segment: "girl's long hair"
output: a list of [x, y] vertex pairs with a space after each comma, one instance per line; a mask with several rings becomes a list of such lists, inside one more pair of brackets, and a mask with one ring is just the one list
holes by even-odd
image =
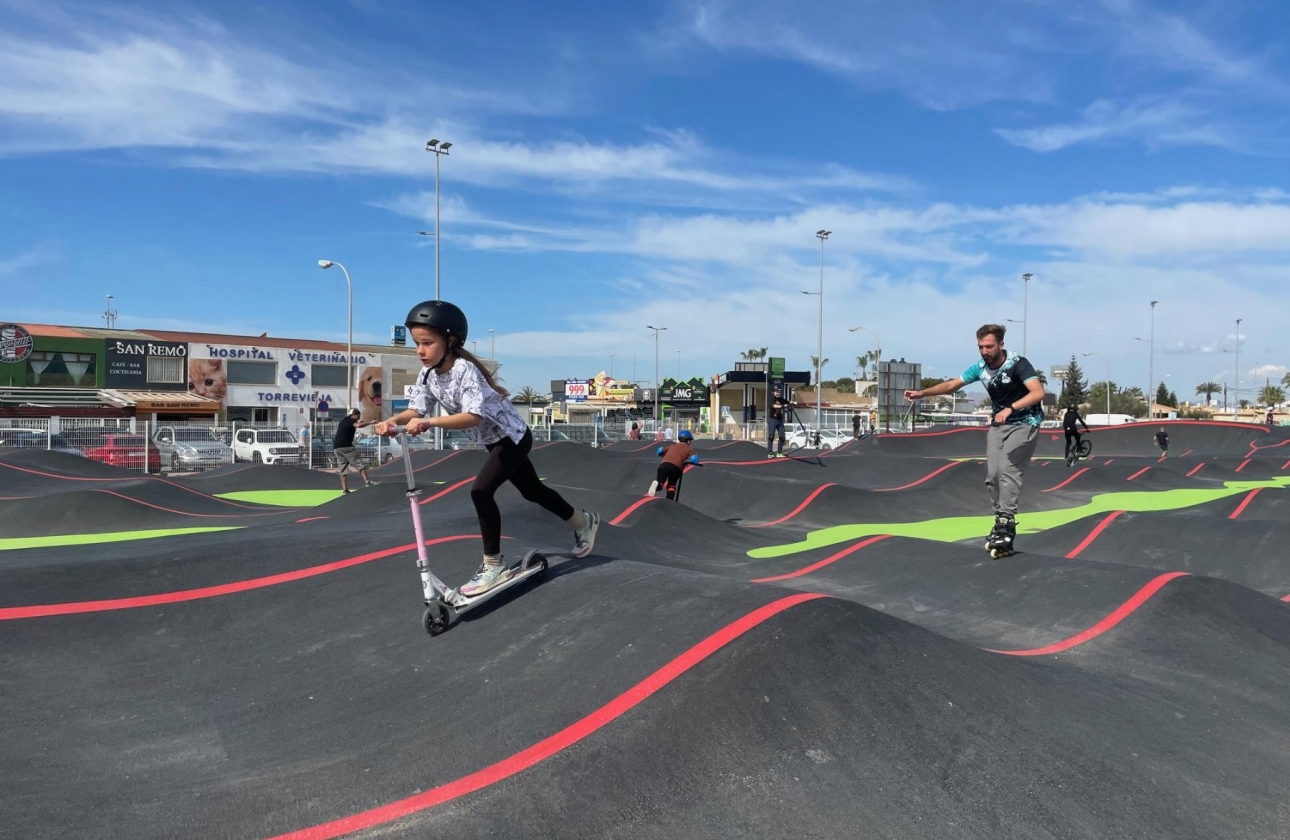
[[453, 346], [450, 352], [474, 365], [480, 372], [489, 386], [503, 398], [509, 398], [509, 391], [504, 388], [490, 371], [488, 366], [484, 365], [481, 360], [461, 345]]

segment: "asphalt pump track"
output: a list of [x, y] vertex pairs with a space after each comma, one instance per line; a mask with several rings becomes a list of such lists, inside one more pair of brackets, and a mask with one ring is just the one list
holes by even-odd
[[[532, 456], [542, 479], [604, 520], [592, 556], [558, 561], [540, 581], [510, 589], [436, 638], [425, 634], [400, 462], [371, 471], [381, 484], [340, 497], [333, 477], [287, 467], [231, 467], [185, 478], [143, 477], [56, 453], [0, 452], [0, 838], [654, 837], [1097, 838], [1287, 838], [1290, 824], [1290, 435], [1264, 426], [1190, 423], [1173, 425], [1168, 459], [1151, 446], [1155, 425], [1094, 431], [1094, 458], [1067, 468], [1058, 439], [1046, 434], [1026, 477], [1017, 555], [994, 562], [981, 548], [989, 524], [979, 430], [880, 436], [828, 451], [768, 460], [756, 444], [703, 443], [678, 503], [641, 497], [658, 465], [652, 444], [539, 444]], [[469, 490], [481, 452], [413, 452], [433, 571], [451, 584], [468, 578], [481, 548]], [[507, 555], [570, 544], [570, 533], [508, 487], [500, 492]]]

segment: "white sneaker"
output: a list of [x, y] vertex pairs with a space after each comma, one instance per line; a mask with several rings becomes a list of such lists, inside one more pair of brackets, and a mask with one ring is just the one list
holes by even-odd
[[460, 588], [460, 594], [468, 598], [485, 593], [511, 577], [511, 570], [502, 563], [491, 565], [485, 563], [481, 565], [474, 577]]
[[588, 524], [585, 529], [574, 531], [575, 545], [572, 555], [576, 558], [582, 558], [591, 554], [598, 529], [600, 520], [598, 514], [582, 511]]

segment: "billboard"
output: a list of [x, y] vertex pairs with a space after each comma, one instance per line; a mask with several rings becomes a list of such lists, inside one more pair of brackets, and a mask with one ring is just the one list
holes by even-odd
[[139, 339], [107, 339], [105, 343], [105, 356], [104, 383], [106, 388], [148, 391], [188, 391], [188, 345], [184, 343]]
[[356, 352], [350, 357], [343, 351], [300, 350], [289, 348], [234, 345], [192, 344], [189, 348], [189, 387], [194, 393], [220, 400], [222, 407], [278, 407], [288, 413], [308, 415], [308, 411], [323, 402], [335, 407], [347, 406], [346, 383], [318, 385], [314, 383], [316, 365], [326, 366], [328, 375], [335, 375], [337, 366], [343, 371], [348, 357], [354, 367], [353, 406], [360, 409], [363, 421], [380, 420], [385, 389], [385, 377], [380, 353]]
[[5, 324], [0, 326], [0, 363], [14, 364], [26, 361], [33, 349], [33, 339], [29, 332], [17, 324]]

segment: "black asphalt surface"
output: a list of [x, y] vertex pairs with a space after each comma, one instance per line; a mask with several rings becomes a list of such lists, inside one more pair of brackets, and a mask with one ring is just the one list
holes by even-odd
[[[879, 534], [767, 560], [749, 557], [750, 550], [793, 543], [823, 527], [988, 515], [981, 462], [982, 431], [886, 436], [768, 463], [759, 445], [700, 442], [704, 466], [686, 474], [681, 503], [641, 499], [658, 463], [653, 444], [538, 444], [532, 459], [547, 484], [604, 521], [591, 557], [558, 560], [542, 580], [510, 589], [436, 638], [426, 635], [401, 461], [372, 471], [382, 484], [313, 508], [280, 509], [217, 498], [236, 490], [331, 489], [336, 477], [290, 468], [236, 466], [176, 480], [143, 477], [62, 455], [0, 450], [0, 538], [44, 536], [83, 540], [110, 532], [215, 524], [230, 531], [0, 551], [0, 838], [514, 837], [519, 838], [1290, 838], [1290, 495], [1272, 479], [1290, 474], [1290, 435], [1268, 427], [1172, 423], [1170, 458], [1160, 461], [1147, 426], [1095, 431], [1095, 457], [1085, 462], [1036, 461], [1028, 471], [1021, 513], [1081, 507], [1105, 492], [1224, 488], [1224, 482], [1257, 481], [1261, 486], [1172, 511], [1098, 513], [1019, 539], [1020, 554], [994, 562], [976, 538], [958, 543]], [[413, 453], [431, 567], [451, 585], [470, 577], [481, 547], [468, 489], [481, 453]], [[507, 486], [500, 493], [507, 556], [572, 546], [569, 531]]]

